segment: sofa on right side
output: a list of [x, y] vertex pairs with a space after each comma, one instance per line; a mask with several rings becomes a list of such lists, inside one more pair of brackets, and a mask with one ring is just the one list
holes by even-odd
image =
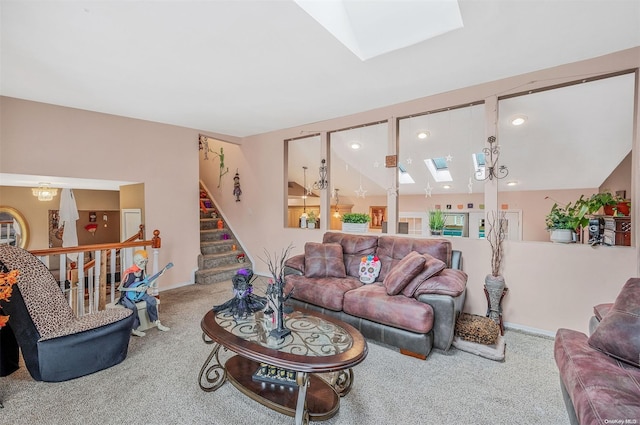
[[632, 278], [627, 281], [613, 304], [600, 304], [594, 307], [594, 316], [590, 322], [590, 336], [578, 331], [567, 329], [559, 329], [556, 334], [554, 349], [555, 360], [559, 371], [561, 388], [571, 425], [640, 424], [640, 278]]

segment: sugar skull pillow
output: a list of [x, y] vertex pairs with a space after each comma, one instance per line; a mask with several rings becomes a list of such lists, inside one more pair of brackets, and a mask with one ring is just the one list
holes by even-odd
[[381, 263], [378, 257], [373, 255], [369, 255], [365, 257], [362, 257], [359, 269], [359, 277], [360, 281], [366, 284], [369, 283], [373, 283], [379, 275], [381, 267]]

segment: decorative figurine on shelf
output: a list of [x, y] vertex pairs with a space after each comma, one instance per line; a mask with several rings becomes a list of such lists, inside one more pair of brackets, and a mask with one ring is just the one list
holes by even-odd
[[279, 256], [275, 254], [273, 259], [265, 249], [266, 259], [261, 259], [267, 265], [273, 277], [268, 286], [266, 293], [268, 301], [268, 306], [265, 312], [267, 315], [272, 311], [274, 321], [273, 328], [269, 334], [280, 341], [292, 332], [285, 327], [284, 318], [284, 302], [288, 300], [293, 291], [289, 292], [286, 296], [284, 295], [285, 277], [285, 264], [293, 245], [289, 245]]
[[242, 193], [242, 191], [240, 187], [240, 180], [238, 171], [236, 171], [234, 178], [234, 185], [233, 194], [236, 198], [236, 202], [240, 202], [240, 196]]
[[215, 312], [219, 312], [229, 310], [236, 320], [245, 318], [257, 311], [263, 310], [266, 306], [267, 300], [263, 297], [253, 294], [253, 287], [252, 282], [254, 275], [252, 271], [247, 269], [241, 269], [236, 272], [232, 279], [234, 297], [223, 304], [215, 306], [211, 309]]

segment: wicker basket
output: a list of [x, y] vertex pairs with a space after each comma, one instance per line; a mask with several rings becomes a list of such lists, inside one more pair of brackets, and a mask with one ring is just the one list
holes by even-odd
[[482, 344], [489, 345], [495, 344], [500, 334], [500, 329], [499, 325], [489, 318], [482, 316], [462, 313], [456, 322], [455, 335], [465, 340]]

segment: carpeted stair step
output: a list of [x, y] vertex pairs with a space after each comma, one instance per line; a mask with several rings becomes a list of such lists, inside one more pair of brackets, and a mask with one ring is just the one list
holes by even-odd
[[[200, 233], [200, 242], [225, 241], [231, 241], [232, 244], [237, 242], [233, 240], [233, 235], [229, 230], [224, 228], [223, 229], [219, 229], [215, 229], [201, 230]], [[227, 235], [227, 239], [224, 239], [224, 235]]]
[[203, 255], [198, 256], [198, 267], [200, 270], [216, 268], [217, 267], [239, 263], [237, 257], [245, 252], [236, 250], [237, 251], [225, 251], [211, 254]]
[[236, 242], [235, 240], [230, 239], [228, 240], [217, 240], [205, 242], [201, 242], [201, 255], [207, 255], [225, 252], [235, 252], [231, 249]]
[[198, 284], [211, 284], [230, 280], [236, 273], [240, 269], [251, 269], [251, 264], [245, 263], [236, 263], [234, 264], [227, 265], [209, 269], [202, 269], [195, 272], [195, 282]]
[[221, 219], [218, 218], [201, 218], [200, 221], [200, 230], [210, 230], [217, 229], [217, 225], [219, 220]]

